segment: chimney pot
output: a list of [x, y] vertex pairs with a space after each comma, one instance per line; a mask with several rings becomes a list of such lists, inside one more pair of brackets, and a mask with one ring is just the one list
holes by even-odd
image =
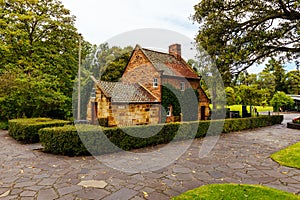
[[170, 45], [169, 48], [169, 54], [172, 55], [173, 55], [177, 58], [181, 58], [181, 45], [179, 44], [172, 44], [174, 45]]

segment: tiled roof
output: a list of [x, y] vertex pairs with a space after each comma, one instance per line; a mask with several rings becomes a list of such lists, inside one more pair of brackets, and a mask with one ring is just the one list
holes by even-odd
[[157, 102], [157, 99], [145, 89], [145, 88], [138, 84], [133, 84], [118, 82], [112, 82], [98, 81], [97, 84], [105, 94], [107, 97], [111, 97], [111, 102], [116, 103], [144, 103]]
[[173, 76], [177, 76], [182, 77], [195, 79], [199, 79], [199, 78], [195, 71], [189, 66], [186, 63], [182, 58], [176, 58], [175, 56], [165, 53], [155, 51], [147, 49], [142, 49], [142, 50], [146, 56], [147, 56], [154, 66], [158, 71], [164, 71], [162, 75]]

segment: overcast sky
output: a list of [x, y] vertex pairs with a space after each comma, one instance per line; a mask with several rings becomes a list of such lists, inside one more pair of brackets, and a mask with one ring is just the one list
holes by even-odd
[[105, 42], [114, 36], [137, 29], [150, 28], [160, 28], [178, 32], [187, 36], [192, 40], [196, 35], [198, 28], [196, 24], [194, 24], [190, 17], [194, 12], [193, 6], [197, 4], [198, 0], [104, 0], [61, 0], [67, 9], [71, 10], [72, 14], [76, 16], [76, 26], [83, 35], [86, 40], [93, 44], [100, 44]]
[[[79, 32], [83, 35], [84, 39], [93, 44], [100, 44], [111, 40], [122, 34], [139, 29], [151, 28], [160, 29], [166, 29], [183, 35], [193, 41], [198, 32], [198, 24], [193, 24], [193, 22], [190, 18], [194, 11], [194, 7], [200, 0], [83, 0], [62, 0], [65, 7], [70, 10], [72, 14], [76, 16], [76, 26]], [[254, 66], [249, 69], [249, 73], [258, 73], [265, 67], [261, 65], [259, 66]], [[292, 64], [286, 64], [288, 70], [294, 69], [296, 65]], [[175, 43], [179, 41], [171, 41]]]

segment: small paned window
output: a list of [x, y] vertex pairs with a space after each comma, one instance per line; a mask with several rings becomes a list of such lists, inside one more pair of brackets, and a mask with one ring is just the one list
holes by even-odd
[[153, 87], [158, 87], [158, 80], [159, 79], [155, 78], [153, 80]]
[[180, 84], [180, 89], [181, 91], [185, 91], [185, 84], [186, 83], [182, 82]]
[[167, 109], [167, 115], [168, 117], [172, 115], [172, 106], [169, 106]]

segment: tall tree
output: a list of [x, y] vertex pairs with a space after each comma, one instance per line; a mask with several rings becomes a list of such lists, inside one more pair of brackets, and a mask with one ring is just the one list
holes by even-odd
[[264, 72], [273, 74], [275, 78], [275, 91], [282, 91], [286, 92], [285, 82], [285, 78], [286, 74], [283, 65], [278, 61], [277, 61], [273, 58], [270, 60], [269, 61], [267, 65], [266, 63], [266, 68], [262, 71]]
[[[55, 116], [54, 110], [63, 110], [60, 108], [67, 106], [70, 110], [63, 112], [56, 112], [58, 117], [63, 117], [70, 114], [71, 106], [71, 97], [73, 89], [73, 84], [77, 73], [78, 59], [78, 41], [79, 35], [74, 25], [75, 17], [70, 14], [70, 11], [65, 8], [59, 0], [15, 0], [13, 1], [0, 1], [0, 58], [0, 75], [3, 82], [11, 82], [16, 84], [9, 85], [8, 88], [0, 88], [4, 92], [0, 94], [2, 111], [15, 104], [27, 105], [31, 108], [21, 110], [14, 115], [5, 115], [6, 118], [17, 117], [24, 115], [28, 117], [35, 116]], [[22, 88], [22, 83], [28, 90], [28, 92]], [[88, 47], [87, 43], [84, 43], [83, 47]], [[53, 102], [59, 99], [62, 101], [54, 103]], [[42, 109], [39, 103], [43, 104]], [[52, 94], [58, 94], [53, 96]]]
[[294, 100], [289, 96], [288, 96], [283, 92], [278, 91], [278, 92], [274, 94], [273, 98], [271, 99], [270, 104], [274, 107], [274, 111], [279, 111], [281, 107], [282, 108], [285, 110], [285, 109], [289, 109], [294, 104]]
[[287, 90], [289, 94], [295, 94], [300, 95], [300, 71], [298, 70], [292, 70], [294, 71], [289, 71], [286, 75], [286, 84]]
[[[81, 119], [85, 119], [87, 111], [87, 105], [93, 92], [93, 89], [95, 85], [94, 81], [89, 76], [94, 76], [97, 80], [108, 81], [112, 81], [117, 82], [121, 77], [128, 62], [129, 62], [130, 56], [133, 50], [134, 49], [130, 46], [124, 48], [116, 47], [117, 46], [109, 47], [109, 43], [103, 43], [97, 47], [96, 45], [92, 47], [89, 54], [85, 58], [82, 63], [81, 94]], [[75, 88], [74, 93], [73, 104], [76, 108], [77, 104], [77, 89]], [[72, 112], [76, 115], [77, 112]]]
[[245, 85], [240, 85], [242, 86], [237, 87], [237, 96], [239, 96], [241, 101], [241, 104], [246, 105], [260, 105], [262, 104], [264, 91], [263, 90], [259, 90], [257, 85], [253, 85], [249, 86]]
[[300, 5], [299, 0], [255, 0], [251, 1], [237, 0], [201, 0], [201, 2], [195, 6], [195, 13], [192, 18], [200, 24], [200, 30], [196, 40], [216, 61], [217, 66], [222, 73], [229, 71], [237, 77], [239, 73], [255, 63], [260, 63], [266, 58], [273, 56], [281, 56], [289, 60], [299, 58], [300, 46], [300, 21]]

